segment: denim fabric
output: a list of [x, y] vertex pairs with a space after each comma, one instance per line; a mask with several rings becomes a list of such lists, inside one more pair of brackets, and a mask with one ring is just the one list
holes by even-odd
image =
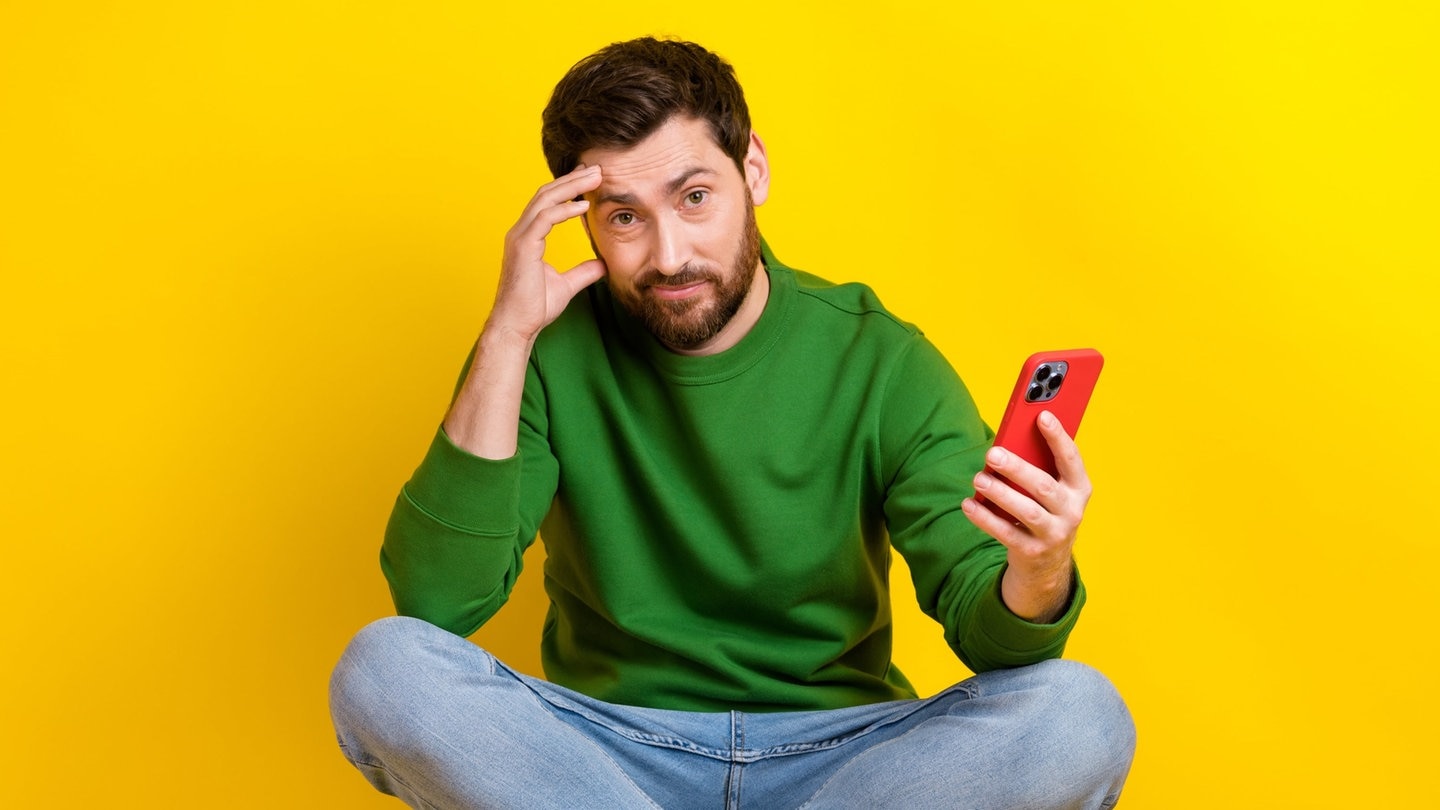
[[1105, 678], [1082, 664], [1060, 660], [981, 674], [928, 699], [890, 702], [828, 711], [765, 713], [693, 713], [608, 704], [509, 669], [480, 647], [420, 620], [389, 617], [362, 629], [344, 653], [331, 681], [331, 709], [343, 753], [377, 788], [419, 808], [931, 808], [1106, 808], [1115, 804], [1129, 768], [1134, 749], [1134, 726], [1123, 702]]

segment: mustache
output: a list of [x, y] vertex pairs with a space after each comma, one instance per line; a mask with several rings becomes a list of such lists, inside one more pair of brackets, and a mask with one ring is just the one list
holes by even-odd
[[644, 289], [652, 287], [669, 287], [678, 288], [704, 281], [719, 283], [719, 279], [716, 274], [703, 267], [686, 264], [677, 272], [668, 276], [654, 269], [647, 271], [640, 277], [635, 282], [637, 288]]

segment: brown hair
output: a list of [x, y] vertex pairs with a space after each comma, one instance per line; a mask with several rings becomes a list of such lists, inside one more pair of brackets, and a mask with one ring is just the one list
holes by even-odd
[[734, 161], [742, 176], [751, 132], [747, 105], [732, 67], [717, 55], [694, 43], [646, 37], [612, 44], [576, 63], [556, 86], [542, 116], [542, 148], [553, 176], [558, 177], [575, 169], [581, 152], [594, 147], [628, 148], [645, 139], [675, 114], [691, 116], [708, 122], [716, 144]]

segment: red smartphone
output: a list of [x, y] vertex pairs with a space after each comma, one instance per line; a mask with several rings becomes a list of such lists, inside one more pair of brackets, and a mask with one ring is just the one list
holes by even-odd
[[[1025, 361], [996, 433], [994, 444], [1003, 447], [1053, 476], [1057, 475], [1054, 458], [1036, 422], [1040, 413], [1047, 410], [1056, 416], [1071, 438], [1075, 436], [1103, 365], [1103, 356], [1097, 351], [1089, 348], [1035, 353]], [[1014, 519], [977, 494], [976, 500], [1004, 517]]]

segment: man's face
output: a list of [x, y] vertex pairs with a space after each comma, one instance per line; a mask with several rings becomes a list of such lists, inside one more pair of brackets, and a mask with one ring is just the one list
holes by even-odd
[[750, 170], [759, 142], [753, 142], [745, 177], [713, 139], [705, 121], [676, 116], [642, 142], [628, 149], [590, 149], [580, 155], [582, 165], [601, 165], [602, 177], [599, 189], [586, 195], [592, 204], [585, 218], [595, 251], [606, 262], [610, 287], [619, 302], [665, 345], [682, 351], [702, 348], [724, 329], [745, 301], [760, 263], [759, 237], [754, 215], [752, 188], [764, 198], [763, 172]]

